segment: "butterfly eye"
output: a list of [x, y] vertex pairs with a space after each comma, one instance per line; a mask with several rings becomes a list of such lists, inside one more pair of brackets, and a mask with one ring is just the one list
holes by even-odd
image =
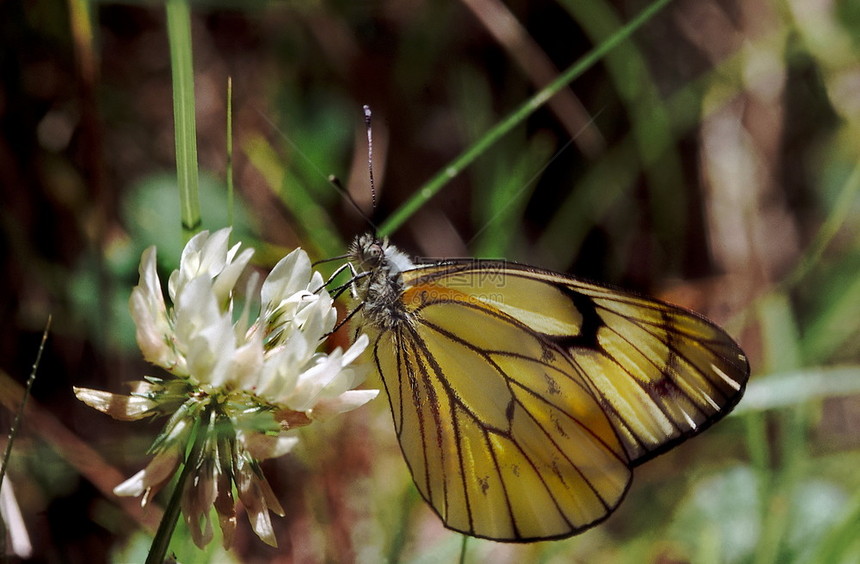
[[374, 265], [378, 265], [381, 263], [384, 256], [384, 252], [381, 245], [378, 243], [374, 243], [368, 248], [367, 253], [367, 257]]

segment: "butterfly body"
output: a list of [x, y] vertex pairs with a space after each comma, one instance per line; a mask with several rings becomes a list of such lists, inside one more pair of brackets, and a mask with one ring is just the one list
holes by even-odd
[[552, 272], [503, 261], [461, 259], [416, 265], [393, 246], [371, 235], [362, 235], [353, 244], [350, 256], [359, 273], [354, 282], [358, 302], [358, 329], [370, 335], [369, 355], [386, 388], [400, 445], [418, 490], [449, 528], [474, 536], [519, 542], [569, 536], [601, 522], [617, 507], [629, 487], [634, 466], [695, 435], [726, 414], [740, 399], [750, 370], [744, 354], [722, 330], [700, 316], [674, 306]]

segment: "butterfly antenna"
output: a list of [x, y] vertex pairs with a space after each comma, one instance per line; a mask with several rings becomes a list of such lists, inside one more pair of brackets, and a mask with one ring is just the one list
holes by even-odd
[[369, 105], [365, 105], [363, 106], [368, 146], [368, 166], [372, 203], [372, 208], [376, 210], [376, 196], [373, 172], [373, 155], [372, 132], [371, 119], [372, 115]]
[[[373, 174], [371, 111], [369, 105], [364, 105], [363, 108], [365, 118], [366, 132], [368, 143], [368, 161], [369, 179], [371, 191], [372, 209], [375, 210], [377, 205], [376, 198], [375, 184]], [[358, 213], [363, 218], [369, 223], [374, 234], [376, 233], [376, 227], [362, 209], [349, 192], [343, 185], [340, 179], [334, 175], [328, 175], [327, 180], [338, 192], [348, 200], [350, 204]]]
[[[320, 259], [311, 263], [311, 267], [315, 267], [321, 264], [348, 259], [351, 256], [347, 253], [342, 255], [328, 258]], [[337, 272], [341, 271], [344, 267], [340, 267]]]

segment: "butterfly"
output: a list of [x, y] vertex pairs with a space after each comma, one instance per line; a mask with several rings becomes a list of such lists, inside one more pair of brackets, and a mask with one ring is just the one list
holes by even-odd
[[448, 528], [468, 535], [501, 541], [522, 542], [561, 538], [577, 534], [603, 521], [618, 507], [630, 486], [634, 467], [696, 435], [726, 415], [740, 400], [749, 376], [748, 358], [730, 336], [704, 317], [676, 306], [554, 272], [505, 261], [459, 259], [420, 264], [384, 240], [367, 233], [356, 238], [350, 249], [351, 286], [357, 304], [351, 315], [357, 330], [371, 337], [367, 353], [386, 389], [400, 447], [418, 490]]

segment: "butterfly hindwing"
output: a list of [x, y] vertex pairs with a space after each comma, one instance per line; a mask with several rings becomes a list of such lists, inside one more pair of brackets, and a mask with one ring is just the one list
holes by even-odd
[[510, 318], [480, 304], [456, 299], [463, 296], [433, 285], [411, 287], [403, 297], [417, 313], [418, 323], [377, 336], [374, 357], [389, 395], [399, 441], [420, 492], [450, 528], [476, 536], [519, 541], [570, 535], [603, 519], [619, 503], [631, 480], [628, 459], [611, 423], [588, 386], [561, 351], [546, 347], [546, 343]]

